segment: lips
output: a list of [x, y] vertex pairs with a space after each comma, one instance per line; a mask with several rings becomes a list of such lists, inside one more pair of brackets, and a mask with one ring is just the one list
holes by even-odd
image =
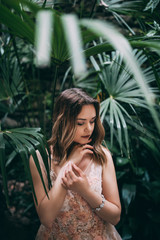
[[82, 138], [87, 138], [87, 139], [91, 136], [89, 135], [85, 136], [82, 136]]

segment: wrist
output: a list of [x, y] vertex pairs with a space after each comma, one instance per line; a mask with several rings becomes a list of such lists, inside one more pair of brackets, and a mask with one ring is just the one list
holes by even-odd
[[92, 208], [93, 213], [94, 212], [98, 212], [104, 207], [106, 199], [105, 198], [103, 194], [101, 194], [102, 199], [102, 203], [98, 206], [96, 208]]
[[87, 185], [86, 191], [83, 191], [81, 195], [89, 204], [92, 198], [93, 200], [94, 196], [94, 193], [90, 185], [89, 188]]
[[97, 212], [101, 210], [104, 206], [106, 200], [105, 199], [101, 193], [101, 195], [98, 193], [94, 191], [90, 188], [82, 197], [88, 202], [91, 207], [93, 212]]

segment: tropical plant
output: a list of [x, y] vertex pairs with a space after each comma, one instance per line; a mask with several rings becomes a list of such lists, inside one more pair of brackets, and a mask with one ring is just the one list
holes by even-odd
[[[134, 121], [134, 118], [139, 116], [138, 115], [135, 108], [143, 108], [148, 109], [143, 93], [127, 67], [124, 66], [122, 56], [117, 52], [112, 51], [110, 55], [106, 55], [105, 53], [98, 55], [98, 63], [93, 56], [89, 57], [94, 68], [98, 75], [98, 84], [96, 84], [97, 96], [100, 91], [102, 97], [101, 98], [101, 118], [102, 122], [106, 121], [109, 124], [111, 136], [111, 146], [113, 146], [113, 134], [118, 132], [118, 135], [116, 134], [120, 147], [121, 152], [123, 152], [124, 147], [122, 138], [124, 139], [127, 150], [129, 157], [129, 143], [127, 125], [126, 118], [131, 119], [129, 120]], [[155, 81], [155, 76], [153, 72], [151, 67], [145, 67], [144, 71], [145, 80], [148, 86]], [[79, 87], [89, 90], [91, 86], [95, 86], [95, 78], [87, 84], [85, 78], [82, 79], [78, 79], [74, 84]], [[145, 65], [145, 63], [148, 59], [142, 52], [135, 49], [134, 54], [138, 62], [141, 67]], [[153, 87], [149, 87], [150, 94], [155, 94], [159, 91]], [[154, 68], [159, 76], [159, 67], [157, 66]], [[108, 119], [108, 117], [108, 111], [110, 115]], [[123, 136], [124, 131], [124, 138]]]
[[[156, 142], [159, 138], [159, 100], [157, 96], [156, 87], [160, 87], [159, 67], [160, 61], [159, 27], [160, 19], [158, 11], [159, 1], [123, 1], [118, 0], [105, 1], [54, 1], [0, 0], [0, 30], [1, 34], [0, 45], [0, 79], [1, 83], [0, 96], [1, 142], [0, 140], [1, 171], [3, 178], [5, 192], [7, 193], [6, 167], [20, 155], [31, 181], [28, 160], [31, 153], [40, 172], [39, 166], [36, 155], [36, 150], [40, 151], [48, 168], [43, 136], [39, 128], [27, 128], [31, 127], [41, 127], [46, 136], [50, 136], [50, 124], [54, 107], [55, 98], [60, 91], [71, 86], [77, 86], [85, 89], [93, 96], [98, 98], [101, 102], [101, 115], [106, 131], [106, 143], [112, 150], [115, 162], [122, 201], [124, 209], [119, 227], [124, 239], [152, 239], [151, 236], [158, 236], [158, 230], [154, 231], [154, 218], [148, 206], [154, 202], [154, 214], [156, 221], [155, 227], [159, 221], [155, 211], [159, 197], [155, 192], [159, 192], [158, 176], [159, 162], [159, 146]], [[141, 216], [139, 222], [134, 213], [133, 207], [139, 211], [138, 205], [140, 205], [143, 213], [148, 212], [144, 222], [150, 227], [146, 232], [141, 223], [145, 219]], [[6, 124], [9, 117], [17, 121], [13, 127]], [[148, 154], [152, 156], [148, 164], [141, 159], [147, 159]], [[152, 197], [149, 192], [153, 186], [154, 192]], [[109, 139], [108, 127], [110, 131], [111, 147]], [[122, 34], [117, 29], [122, 26]], [[143, 201], [148, 204], [143, 208]], [[67, 14], [73, 10], [75, 14]], [[105, 20], [99, 20], [99, 16]], [[114, 25], [109, 22], [114, 21]], [[120, 155], [124, 152], [125, 156]], [[141, 227], [143, 231], [139, 232]]]

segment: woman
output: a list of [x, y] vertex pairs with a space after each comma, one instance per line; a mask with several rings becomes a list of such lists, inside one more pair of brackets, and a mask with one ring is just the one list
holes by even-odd
[[[101, 239], [114, 240], [121, 239], [114, 226], [118, 223], [120, 219], [121, 207], [113, 161], [109, 150], [101, 145], [104, 138], [104, 129], [101, 123], [99, 113], [99, 102], [89, 96], [81, 89], [71, 88], [61, 93], [57, 100], [54, 113], [54, 124], [52, 130], [52, 136], [48, 142], [51, 150], [51, 167], [50, 174], [52, 183], [52, 187], [48, 191], [49, 199], [46, 195], [38, 172], [32, 157], [30, 159], [30, 166], [35, 190], [38, 202], [35, 206], [40, 219], [41, 223], [36, 239], [50, 239], [63, 240], [67, 239], [80, 240]], [[46, 184], [47, 184], [47, 177], [45, 168], [40, 154], [37, 153], [38, 157]]]

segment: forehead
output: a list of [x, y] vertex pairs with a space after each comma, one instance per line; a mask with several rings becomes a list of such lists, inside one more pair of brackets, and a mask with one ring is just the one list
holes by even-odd
[[82, 111], [78, 114], [77, 118], [82, 118], [87, 119], [88, 118], [92, 118], [96, 116], [96, 112], [95, 108], [93, 104], [88, 104], [90, 105], [84, 105], [81, 110]]

